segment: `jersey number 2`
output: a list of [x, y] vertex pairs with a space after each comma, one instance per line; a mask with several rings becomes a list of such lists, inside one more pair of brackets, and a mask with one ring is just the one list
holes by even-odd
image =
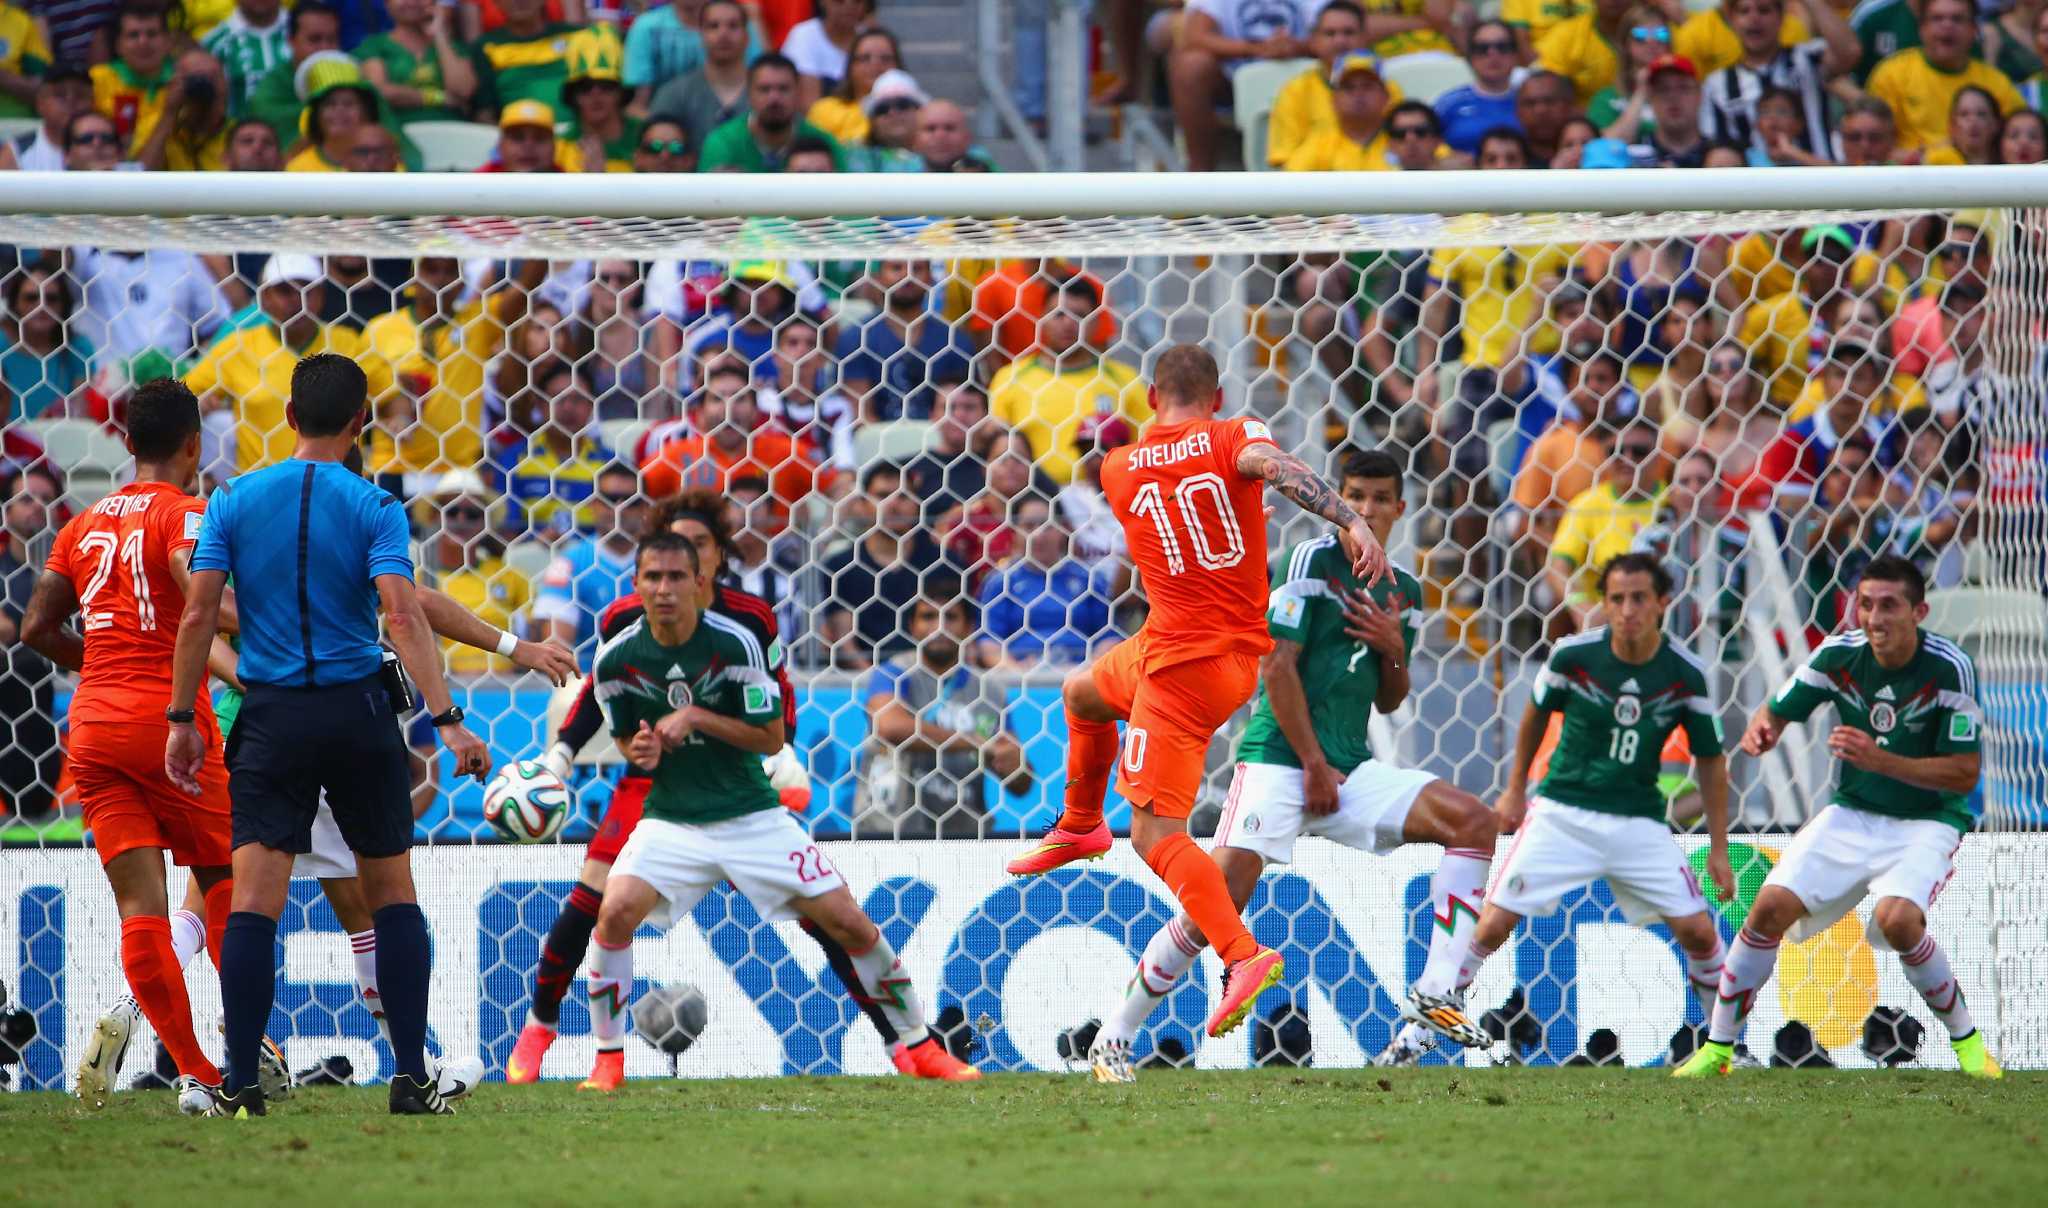
[[138, 629], [146, 631], [155, 630], [155, 619], [144, 559], [144, 532], [135, 528], [119, 543], [113, 534], [99, 531], [88, 533], [78, 541], [81, 554], [97, 554], [97, 563], [78, 601], [85, 631], [89, 632], [110, 626], [114, 619], [110, 611], [92, 612], [91, 604], [112, 578], [117, 552], [126, 564], [136, 603]]
[[[1237, 565], [1246, 555], [1246, 542], [1230, 503], [1226, 486], [1220, 476], [1212, 472], [1187, 477], [1174, 488], [1173, 497], [1198, 564], [1205, 570], [1215, 571]], [[1145, 482], [1136, 493], [1132, 505], [1135, 512], [1153, 520], [1170, 574], [1178, 576], [1186, 570], [1186, 556], [1162, 487], [1155, 481]], [[1219, 551], [1211, 547], [1212, 533], [1205, 527], [1199, 501], [1206, 496], [1212, 501], [1225, 548]]]

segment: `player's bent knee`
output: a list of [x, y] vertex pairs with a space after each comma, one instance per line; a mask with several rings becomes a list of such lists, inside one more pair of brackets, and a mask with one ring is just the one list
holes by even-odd
[[1082, 719], [1092, 721], [1115, 721], [1117, 716], [1102, 696], [1093, 678], [1093, 664], [1089, 663], [1068, 672], [1062, 683], [1062, 698], [1065, 709]]
[[1897, 952], [1909, 952], [1920, 944], [1925, 935], [1926, 923], [1924, 914], [1916, 904], [1904, 898], [1885, 898], [1878, 903], [1874, 916], [1879, 929], [1890, 946]]
[[1761, 890], [1744, 924], [1746, 928], [1772, 939], [1780, 938], [1805, 912], [1805, 907], [1795, 894], [1779, 886], [1767, 885]]
[[1704, 957], [1710, 955], [1715, 947], [1716, 931], [1711, 915], [1705, 911], [1693, 915], [1665, 920], [1667, 925], [1681, 948], [1694, 957]]

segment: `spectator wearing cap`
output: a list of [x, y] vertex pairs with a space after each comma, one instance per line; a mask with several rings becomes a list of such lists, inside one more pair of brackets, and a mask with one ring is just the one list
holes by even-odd
[[877, 26], [858, 32], [849, 51], [846, 74], [832, 90], [812, 104], [806, 112], [806, 120], [847, 146], [866, 140], [871, 112], [866, 102], [882, 78], [896, 72], [896, 93], [901, 94], [901, 80], [907, 80], [922, 104], [925, 95], [903, 68], [900, 47], [894, 34]]
[[732, 63], [736, 84], [747, 62], [764, 48], [755, 37], [747, 12], [734, 0], [673, 0], [669, 4], [652, 5], [631, 21], [624, 45], [623, 81], [635, 97], [635, 108], [642, 112], [669, 112], [658, 107], [649, 108], [649, 102], [677, 80], [702, 70], [713, 56], [714, 28], [729, 20], [738, 39]]
[[704, 386], [690, 402], [691, 433], [668, 440], [640, 469], [648, 498], [663, 499], [687, 489], [707, 488], [724, 491], [733, 480], [759, 476], [769, 483], [777, 529], [786, 524], [792, 510], [815, 491], [831, 486], [833, 471], [806, 460], [788, 433], [762, 425], [759, 403], [746, 365], [730, 357], [713, 363], [706, 371]]
[[818, 0], [816, 7], [818, 15], [793, 27], [780, 45], [780, 50], [802, 75], [799, 95], [801, 107], [806, 109], [835, 87], [849, 72], [851, 51], [860, 32], [875, 15], [875, 0]]
[[874, 264], [872, 279], [882, 302], [876, 314], [858, 327], [843, 330], [834, 348], [842, 389], [859, 404], [862, 422], [931, 418], [933, 408], [933, 382], [965, 379], [970, 375], [976, 351], [964, 333], [946, 322], [934, 307], [932, 262], [923, 260], [886, 260]]
[[[472, 469], [452, 469], [441, 475], [424, 501], [429, 514], [423, 527], [429, 535], [416, 565], [425, 584], [456, 600], [464, 609], [503, 632], [520, 630], [532, 596], [532, 583], [504, 562], [504, 545], [495, 534], [503, 528], [504, 500]], [[489, 673], [517, 673], [511, 660], [445, 639], [442, 646], [445, 663], [451, 675], [474, 676]]]
[[262, 75], [246, 94], [239, 113], [261, 119], [273, 129], [281, 148], [292, 149], [302, 140], [301, 119], [305, 104], [296, 78], [299, 68], [316, 54], [340, 51], [340, 17], [335, 8], [321, 0], [300, 0], [292, 8], [287, 19], [287, 58]]
[[366, 80], [376, 89], [401, 130], [414, 122], [460, 120], [479, 86], [476, 67], [457, 42], [456, 7], [433, 0], [386, 0], [394, 28], [365, 38], [353, 51]]
[[1542, 69], [1562, 74], [1572, 82], [1578, 106], [1586, 106], [1603, 88], [1620, 86], [1621, 61], [1615, 48], [1627, 45], [1632, 31], [1628, 16], [1636, 0], [1595, 0], [1587, 11], [1556, 24], [1535, 46], [1536, 61]]
[[917, 137], [920, 112], [931, 100], [907, 72], [892, 69], [882, 76], [861, 103], [865, 115], [866, 133], [860, 141], [846, 143], [847, 170], [862, 172], [924, 172], [925, 162], [913, 148]]
[[[1723, 0], [1719, 5], [1691, 13], [1673, 34], [1672, 51], [1690, 58], [1704, 76], [1742, 61], [1744, 54], [1742, 38], [1734, 23], [1733, 5], [1727, 0]], [[1778, 24], [1769, 28], [1778, 45], [1788, 48], [1800, 46], [1815, 36], [1801, 17], [1781, 9]], [[1812, 6], [1802, 5], [1802, 9], [1810, 14]]]
[[1335, 126], [1336, 121], [1331, 82], [1339, 59], [1364, 46], [1366, 17], [1362, 7], [1351, 0], [1332, 0], [1317, 15], [1307, 40], [1317, 62], [1288, 81], [1275, 96], [1267, 127], [1267, 158], [1270, 166], [1281, 167], [1309, 138]]
[[309, 255], [275, 254], [263, 270], [257, 293], [261, 322], [221, 337], [183, 378], [208, 412], [231, 412], [235, 419], [236, 467], [242, 474], [292, 457], [296, 434], [286, 420], [292, 372], [301, 359], [319, 353], [334, 353], [360, 363], [369, 381], [369, 398], [375, 400], [392, 388], [387, 367], [369, 353], [360, 333], [345, 326], [324, 324], [319, 318], [326, 305], [327, 280], [320, 261]]
[[833, 150], [835, 170], [844, 170], [844, 155], [837, 141], [807, 121], [799, 119], [796, 66], [779, 54], [766, 54], [755, 60], [748, 69], [748, 115], [730, 120], [708, 134], [700, 156], [700, 172], [728, 171], [767, 173], [783, 171], [798, 140], [817, 139]]
[[696, 171], [697, 161], [689, 130], [678, 120], [663, 115], [647, 120], [642, 127], [632, 160], [633, 171], [637, 173], [691, 173]]
[[1708, 139], [1776, 155], [1758, 128], [1759, 107], [1767, 90], [1784, 89], [1797, 96], [1800, 127], [1793, 145], [1817, 161], [1835, 159], [1827, 116], [1827, 84], [1852, 68], [1860, 52], [1856, 37], [1843, 17], [1829, 4], [1812, 5], [1807, 9], [1819, 35], [1791, 46], [1781, 45], [1780, 32], [1784, 25], [1785, 0], [1732, 0], [1723, 8], [1739, 42], [1741, 57], [1734, 63], [1712, 72], [1705, 81], [1701, 128]]
[[1134, 425], [1152, 417], [1147, 388], [1136, 367], [1110, 357], [1090, 340], [1088, 331], [1101, 297], [1090, 282], [1076, 277], [1060, 285], [1054, 306], [1040, 321], [1038, 347], [1033, 355], [1005, 366], [992, 378], [989, 393], [993, 414], [1028, 442], [1037, 467], [1061, 485], [1072, 480], [1078, 461], [1074, 440], [1082, 422], [1093, 415], [1118, 414]]
[[1392, 170], [1396, 167], [1383, 126], [1392, 94], [1380, 74], [1380, 62], [1368, 52], [1350, 51], [1341, 57], [1332, 70], [1331, 83], [1335, 123], [1306, 137], [1282, 165], [1285, 171], [1337, 171]]
[[975, 146], [965, 111], [953, 101], [934, 98], [919, 111], [913, 148], [924, 162], [924, 170], [932, 172], [977, 171], [992, 172], [1000, 170], [986, 150]]
[[644, 122], [625, 113], [629, 92], [621, 81], [619, 63], [622, 47], [611, 25], [596, 25], [569, 38], [567, 77], [559, 97], [571, 123], [556, 150], [556, 160], [568, 171], [631, 172]]
[[288, 22], [281, 0], [237, 0], [231, 13], [201, 37], [200, 46], [221, 64], [227, 83], [230, 116], [243, 117], [261, 79], [290, 57]]
[[1078, 427], [1075, 440], [1079, 463], [1073, 480], [1058, 490], [1055, 501], [1059, 513], [1073, 535], [1074, 554], [1091, 567], [1111, 558], [1121, 559], [1126, 547], [1121, 526], [1101, 489], [1101, 469], [1106, 454], [1135, 440], [1135, 427], [1116, 414], [1091, 416]]
[[1857, 437], [1867, 440], [1886, 466], [1896, 459], [1895, 424], [1881, 412], [1885, 404], [1890, 366], [1874, 330], [1860, 325], [1845, 328], [1830, 341], [1821, 369], [1822, 401], [1807, 417], [1790, 422], [1765, 449], [1750, 477], [1737, 486], [1737, 505], [1745, 510], [1774, 504], [1792, 510], [1811, 497], [1837, 451], [1847, 441]]
[[545, 405], [545, 420], [505, 472], [505, 491], [519, 511], [519, 527], [528, 532], [556, 538], [568, 532], [601, 532], [599, 508], [590, 501], [604, 471], [616, 462], [613, 452], [604, 446], [595, 424], [595, 408], [591, 395], [569, 361], [552, 359], [535, 368], [532, 381]]
[[691, 325], [683, 334], [683, 353], [678, 368], [678, 388], [686, 392], [696, 388], [699, 366], [717, 358], [736, 356], [754, 377], [772, 372], [771, 360], [778, 325], [796, 311], [797, 285], [782, 262], [756, 260], [733, 263], [730, 276], [718, 290], [720, 308]]
[[1047, 499], [1029, 495], [1020, 501], [1011, 522], [1019, 537], [1015, 551], [982, 580], [977, 594], [982, 613], [986, 663], [1075, 665], [1087, 661], [1101, 645], [1118, 637], [1111, 624], [1115, 570], [1109, 566], [1091, 567], [1074, 556], [1072, 533]]
[[[633, 84], [644, 108], [658, 118], [669, 118], [683, 125], [693, 152], [701, 146], [712, 130], [747, 113], [751, 33], [746, 11], [736, 0], [710, 0], [702, 6], [697, 31], [702, 41], [702, 63], [650, 89]], [[635, 22], [635, 31], [655, 15], [650, 13]], [[631, 77], [631, 38], [629, 34], [629, 81]]]
[[1228, 101], [1231, 77], [1246, 61], [1291, 59], [1315, 53], [1308, 36], [1321, 4], [1314, 0], [1188, 0], [1178, 30], [1178, 38], [1167, 65], [1167, 79], [1176, 125], [1185, 139], [1188, 170], [1199, 172], [1215, 171], [1218, 130], [1217, 104]]
[[1970, 0], [1923, 0], [1919, 20], [1920, 45], [1891, 54], [1870, 73], [1865, 91], [1892, 107], [1901, 151], [1921, 152], [1947, 139], [1949, 114], [1958, 91], [1973, 84], [1993, 96], [2001, 115], [2024, 107], [2018, 91], [2006, 74], [1973, 54], [1977, 33], [1975, 4]]
[[1544, 574], [1557, 601], [1572, 614], [1577, 631], [1596, 625], [1600, 602], [1598, 570], [1614, 557], [1632, 550], [1640, 533], [1658, 519], [1663, 493], [1663, 469], [1657, 428], [1646, 420], [1623, 424], [1601, 468], [1597, 483], [1568, 500], [1549, 548]]
[[485, 33], [470, 46], [470, 54], [479, 84], [475, 102], [480, 116], [486, 120], [523, 99], [551, 105], [559, 102], [568, 77], [569, 40], [579, 31], [576, 25], [547, 19], [546, 0], [498, 0], [506, 20], [499, 28]]
[[506, 105], [498, 114], [499, 137], [496, 156], [476, 171], [484, 173], [550, 173], [564, 170], [557, 159], [558, 152], [554, 111], [550, 106], [534, 100], [519, 100]]
[[1647, 69], [1649, 105], [1653, 121], [1647, 141], [1630, 147], [1630, 166], [1641, 167], [1698, 168], [1704, 166], [1709, 144], [1701, 132], [1701, 88], [1696, 65], [1681, 55], [1658, 56]]
[[1466, 60], [1474, 75], [1474, 82], [1453, 88], [1436, 98], [1435, 107], [1443, 128], [1445, 141], [1454, 151], [1476, 156], [1482, 136], [1497, 129], [1520, 130], [1515, 108], [1518, 79], [1516, 40], [1512, 27], [1501, 20], [1482, 20], [1473, 26], [1467, 45]]
[[1787, 410], [1796, 403], [1810, 369], [1815, 349], [1825, 347], [1826, 317], [1832, 304], [1849, 291], [1856, 249], [1849, 234], [1838, 225], [1827, 225], [1808, 229], [1798, 240], [1804, 257], [1794, 288], [1747, 306], [1740, 339], [1751, 351], [1753, 367], [1765, 378], [1771, 399]]
[[95, 110], [91, 75], [85, 68], [72, 64], [57, 64], [46, 71], [38, 80], [34, 102], [35, 113], [40, 120], [36, 128], [13, 139], [12, 148], [18, 168], [29, 171], [62, 171], [65, 167], [64, 136], [72, 117]]
[[382, 107], [377, 90], [366, 81], [357, 62], [338, 51], [318, 53], [307, 60], [297, 74], [306, 100], [303, 122], [305, 147], [286, 161], [286, 172], [342, 172], [352, 170], [353, 151], [360, 131], [380, 124]]
[[50, 68], [55, 59], [49, 45], [47, 26], [42, 19], [11, 3], [0, 2], [0, 118], [19, 118], [33, 115], [39, 80]]

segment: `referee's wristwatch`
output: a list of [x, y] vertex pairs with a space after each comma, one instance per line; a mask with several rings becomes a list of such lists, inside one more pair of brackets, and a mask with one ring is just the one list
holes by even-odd
[[429, 719], [432, 726], [438, 728], [461, 724], [465, 719], [465, 713], [459, 705], [451, 704], [450, 708], [442, 713], [434, 715]]
[[192, 708], [183, 709], [167, 708], [164, 714], [165, 720], [172, 724], [193, 724], [196, 719], [196, 709]]

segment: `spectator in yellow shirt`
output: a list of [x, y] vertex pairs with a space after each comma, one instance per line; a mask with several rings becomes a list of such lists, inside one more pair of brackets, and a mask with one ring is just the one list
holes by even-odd
[[34, 104], [40, 78], [53, 63], [47, 26], [44, 19], [10, 3], [0, 2], [0, 117], [21, 118], [36, 116]]
[[1339, 59], [1364, 44], [1365, 11], [1352, 0], [1333, 0], [1320, 11], [1310, 32], [1309, 44], [1319, 63], [1299, 73], [1276, 94], [1267, 129], [1267, 158], [1270, 166], [1281, 167], [1311, 136], [1336, 126], [1330, 79]]
[[[532, 598], [532, 586], [526, 577], [505, 565], [503, 544], [495, 534], [503, 524], [502, 497], [490, 490], [474, 469], [454, 469], [444, 473], [424, 502], [432, 514], [426, 527], [430, 534], [418, 563], [422, 581], [449, 596], [475, 616], [501, 630], [516, 633]], [[473, 676], [489, 673], [518, 673], [513, 661], [451, 641], [443, 641], [443, 652], [450, 675]]]
[[1978, 85], [1967, 85], [1957, 91], [1951, 105], [1946, 139], [1927, 150], [1921, 162], [1930, 165], [1987, 165], [2001, 162], [1999, 142], [2003, 122], [1996, 97]]
[[1661, 503], [1663, 469], [1655, 427], [1644, 420], [1624, 426], [1601, 470], [1599, 482], [1568, 501], [1550, 547], [1544, 576], [1560, 604], [1569, 609], [1580, 630], [1595, 624], [1598, 610], [1597, 571], [1611, 559], [1634, 548], [1638, 534], [1656, 521]]
[[1536, 45], [1537, 62], [1542, 69], [1556, 72], [1572, 80], [1578, 104], [1583, 107], [1605, 87], [1619, 87], [1619, 69], [1625, 58], [1630, 31], [1628, 15], [1636, 0], [1594, 0], [1591, 10], [1556, 25]]
[[1076, 276], [1061, 284], [1053, 307], [1038, 321], [1038, 343], [1032, 354], [1002, 367], [991, 381], [989, 396], [992, 413], [1027, 440], [1037, 467], [1062, 486], [1073, 480], [1078, 462], [1076, 438], [1083, 421], [1116, 413], [1134, 426], [1151, 417], [1145, 386], [1136, 367], [1107, 357], [1084, 336], [1100, 305], [1100, 294], [1089, 280]]
[[127, 151], [125, 156], [152, 170], [218, 170], [222, 165], [226, 126], [227, 88], [219, 64], [203, 51], [192, 49], [174, 59], [166, 9], [147, 0], [131, 0], [116, 15], [113, 60], [91, 68], [95, 108], [113, 121]]
[[1753, 368], [1765, 379], [1773, 404], [1788, 410], [1796, 403], [1807, 382], [1817, 349], [1826, 341], [1815, 336], [1825, 336], [1831, 305], [1850, 290], [1855, 247], [1849, 234], [1838, 225], [1810, 228], [1799, 240], [1805, 259], [1799, 270], [1797, 288], [1766, 299], [1746, 309], [1740, 342], [1749, 349]]
[[340, 52], [319, 52], [303, 64], [300, 72], [306, 104], [302, 122], [307, 146], [288, 160], [284, 169], [289, 172], [349, 172], [351, 155], [361, 129], [379, 122], [382, 106], [377, 90], [366, 80], [355, 60]]
[[[1724, 0], [1720, 6], [1693, 13], [1674, 32], [1672, 50], [1695, 63], [1702, 78], [1743, 61], [1744, 53], [1740, 38], [1729, 21], [1726, 11], [1730, 0]], [[1798, 46], [1813, 36], [1804, 20], [1797, 14], [1788, 11], [1782, 16], [1778, 45], [1788, 48]], [[1831, 3], [1833, 0], [1812, 0], [1817, 3]]]
[[1364, 35], [1366, 47], [1384, 61], [1408, 54], [1431, 53], [1454, 57], [1459, 53], [1450, 36], [1457, 16], [1451, 5], [1434, 3], [1430, 0], [1362, 0], [1366, 11]]
[[1590, 0], [1503, 0], [1498, 17], [1515, 32], [1521, 59], [1528, 62], [1533, 56], [1536, 45], [1559, 24], [1590, 12]]
[[1942, 142], [1947, 138], [1949, 114], [1958, 92], [1974, 84], [1993, 96], [2002, 115], [2024, 107], [2020, 94], [2006, 74], [1971, 54], [1977, 31], [1973, 0], [1924, 0], [1919, 19], [1921, 45], [1891, 55], [1877, 65], [1866, 82], [1867, 93], [1888, 103], [1896, 121], [1899, 150], [1917, 153]]
[[1395, 170], [1382, 124], [1390, 102], [1390, 93], [1380, 74], [1378, 58], [1365, 51], [1350, 51], [1341, 57], [1331, 72], [1335, 124], [1311, 135], [1296, 148], [1283, 165], [1285, 171], [1334, 171]]
[[263, 321], [219, 338], [184, 378], [207, 412], [232, 409], [235, 421], [237, 471], [246, 472], [291, 458], [296, 436], [285, 418], [293, 370], [302, 358], [318, 353], [336, 353], [361, 363], [369, 380], [369, 398], [380, 398], [391, 389], [387, 370], [368, 353], [361, 336], [349, 327], [320, 323], [327, 286], [320, 260], [308, 255], [281, 254], [271, 257], [260, 277], [258, 295]]

